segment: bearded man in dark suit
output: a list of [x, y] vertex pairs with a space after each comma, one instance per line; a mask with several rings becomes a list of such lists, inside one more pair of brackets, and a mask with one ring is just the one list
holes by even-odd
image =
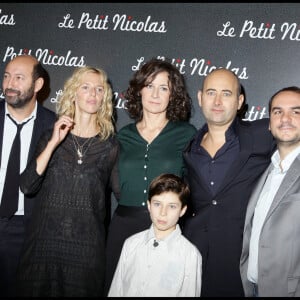
[[[26, 225], [30, 217], [34, 204], [34, 198], [25, 197], [16, 184], [16, 191], [15, 196], [6, 195], [6, 190], [11, 190], [14, 182], [19, 183], [19, 176], [15, 176], [13, 180], [5, 180], [12, 168], [10, 167], [9, 158], [14, 139], [17, 134], [17, 127], [21, 126], [20, 137], [20, 150], [15, 152], [20, 152], [20, 163], [19, 174], [23, 171], [33, 155], [38, 140], [42, 133], [47, 129], [52, 127], [56, 119], [56, 114], [52, 111], [47, 109], [37, 102], [37, 95], [44, 85], [45, 79], [45, 71], [41, 64], [35, 57], [28, 55], [20, 55], [9, 61], [5, 68], [2, 85], [3, 93], [5, 97], [5, 101], [0, 102], [0, 161], [1, 165], [0, 178], [0, 198], [1, 202], [0, 209], [0, 293], [1, 297], [11, 297], [15, 296], [16, 289], [15, 284], [17, 267], [24, 238]], [[15, 210], [6, 209], [15, 201]]]

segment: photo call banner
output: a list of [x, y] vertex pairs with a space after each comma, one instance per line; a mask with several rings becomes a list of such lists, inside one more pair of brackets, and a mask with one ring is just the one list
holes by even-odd
[[[55, 105], [62, 90], [64, 82], [73, 72], [74, 68], [87, 65], [103, 68], [107, 73], [113, 88], [118, 130], [131, 121], [124, 107], [126, 100], [123, 95], [134, 72], [140, 68], [145, 62], [154, 57], [171, 60], [185, 77], [189, 93], [193, 101], [193, 110], [190, 122], [199, 128], [203, 125], [204, 120], [198, 105], [197, 94], [206, 75], [213, 69], [223, 67], [231, 70], [237, 74], [245, 91], [248, 107], [245, 119], [252, 120], [268, 117], [267, 104], [270, 97], [278, 90], [285, 87], [300, 84], [300, 3], [44, 3], [0, 3], [0, 55], [1, 59], [0, 70], [2, 75], [8, 61], [20, 54], [31, 54], [37, 57], [49, 74], [48, 90], [38, 99], [47, 107], [55, 111]], [[4, 98], [1, 88], [0, 97]]]

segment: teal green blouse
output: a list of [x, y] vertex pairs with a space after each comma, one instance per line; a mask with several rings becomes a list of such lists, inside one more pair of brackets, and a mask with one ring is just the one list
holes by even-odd
[[184, 170], [184, 164], [182, 154], [184, 148], [196, 132], [196, 128], [189, 123], [180, 121], [174, 122], [169, 121], [162, 131], [150, 144], [142, 138], [137, 129], [135, 123], [128, 124], [119, 131], [118, 135], [118, 139], [120, 143], [119, 172], [121, 195], [120, 194], [119, 204], [127, 206], [143, 206], [147, 205], [148, 187], [151, 181], [157, 176], [163, 173], [172, 173], [182, 177]]

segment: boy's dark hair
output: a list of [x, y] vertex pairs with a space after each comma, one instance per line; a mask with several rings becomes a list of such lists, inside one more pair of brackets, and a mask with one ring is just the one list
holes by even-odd
[[156, 195], [159, 195], [165, 192], [172, 192], [178, 195], [179, 198], [182, 204], [182, 207], [186, 206], [190, 196], [190, 190], [187, 184], [178, 176], [173, 174], [165, 173], [153, 179], [151, 183], [150, 182], [148, 197], [149, 201], [151, 202], [152, 197]]

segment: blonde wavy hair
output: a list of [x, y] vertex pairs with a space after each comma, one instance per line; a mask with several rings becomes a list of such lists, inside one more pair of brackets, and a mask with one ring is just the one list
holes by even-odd
[[71, 77], [67, 79], [64, 85], [62, 94], [61, 94], [57, 103], [56, 110], [59, 117], [63, 115], [67, 115], [74, 119], [75, 113], [75, 99], [77, 90], [81, 84], [81, 80], [84, 75], [89, 72], [95, 73], [102, 77], [103, 81], [104, 89], [104, 94], [101, 107], [97, 112], [97, 118], [96, 120], [97, 124], [100, 128], [99, 137], [100, 135], [101, 140], [106, 140], [110, 135], [114, 133], [114, 128], [113, 107], [112, 98], [113, 96], [111, 87], [108, 81], [107, 73], [102, 69], [89, 66], [85, 66], [83, 67], [79, 67], [75, 69]]

